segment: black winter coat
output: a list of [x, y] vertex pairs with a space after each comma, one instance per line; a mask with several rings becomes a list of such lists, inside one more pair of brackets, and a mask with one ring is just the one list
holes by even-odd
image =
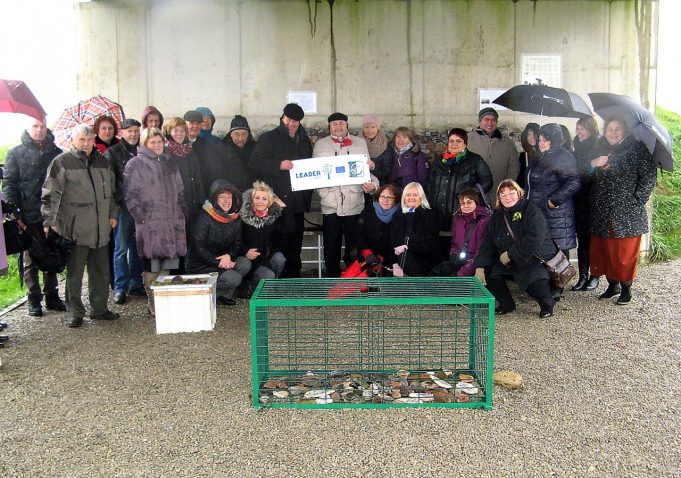
[[253, 174], [248, 168], [248, 161], [256, 143], [250, 138], [243, 148], [240, 148], [233, 143], [230, 136], [226, 136], [224, 140], [218, 144], [214, 145], [215, 154], [209, 157], [201, 164], [201, 168], [203, 176], [203, 182], [206, 189], [210, 188], [211, 183], [218, 179], [224, 179], [230, 182], [241, 192], [251, 188], [254, 180]]
[[186, 221], [189, 226], [198, 215], [207, 196], [206, 191], [203, 184], [200, 166], [198, 158], [194, 150], [192, 150], [191, 154], [184, 158], [176, 156], [167, 151], [171, 161], [177, 168], [180, 174], [184, 188], [184, 197], [187, 206], [186, 208], [187, 214]]
[[451, 230], [452, 216], [459, 207], [457, 193], [467, 187], [474, 187], [478, 183], [486, 194], [491, 190], [493, 182], [492, 174], [489, 167], [479, 155], [468, 150], [466, 155], [457, 162], [451, 166], [443, 163], [441, 158], [434, 161], [430, 171], [428, 191], [428, 199], [431, 206], [438, 214], [439, 226], [441, 231], [447, 231]]
[[252, 265], [251, 270], [254, 271], [266, 260], [270, 258], [272, 254], [278, 250], [270, 240], [272, 234], [274, 230], [276, 221], [282, 216], [283, 210], [277, 203], [273, 203], [268, 210], [268, 215], [264, 217], [259, 217], [255, 215], [252, 202], [252, 188], [243, 192], [243, 205], [241, 209], [240, 215], [242, 222], [242, 248], [240, 255], [245, 256], [249, 249], [255, 248], [260, 252], [260, 256], [252, 261]]
[[137, 155], [137, 145], [130, 145], [125, 139], [121, 139], [118, 143], [110, 147], [105, 151], [104, 156], [110, 161], [112, 169], [115, 175], [116, 189], [114, 199], [120, 210], [126, 210], [124, 198], [124, 175], [125, 167], [128, 161]]
[[[395, 247], [407, 243], [408, 248], [404, 262], [403, 269], [406, 275], [411, 277], [428, 276], [435, 265], [442, 261], [439, 244], [439, 227], [437, 215], [432, 209], [426, 209], [419, 207], [414, 212], [404, 213], [399, 209], [391, 223], [391, 246]], [[402, 263], [402, 254], [395, 259], [397, 263]]]
[[54, 143], [54, 137], [49, 129], [43, 143], [42, 152], [25, 130], [21, 136], [21, 144], [12, 148], [8, 152], [5, 160], [4, 175], [2, 182], [2, 189], [5, 201], [13, 203], [20, 209], [27, 224], [42, 224], [43, 220], [41, 213], [41, 201], [42, 189], [46, 176], [48, 167], [54, 158], [63, 152]]
[[[373, 202], [365, 207], [358, 220], [356, 232], [356, 242], [357, 250], [361, 253], [366, 250], [370, 250], [372, 254], [383, 256], [383, 263], [389, 267], [396, 261], [390, 235], [391, 223], [384, 223], [378, 217], [375, 211]], [[393, 220], [397, 213], [396, 210]]]
[[264, 181], [271, 186], [277, 196], [287, 205], [286, 212], [295, 213], [308, 212], [311, 204], [312, 190], [291, 192], [290, 171], [280, 170], [280, 163], [285, 160], [307, 159], [312, 157], [313, 150], [311, 141], [302, 125], [298, 128], [295, 138], [291, 138], [285, 125], [280, 122], [280, 126], [270, 131], [264, 133], [260, 136], [250, 157], [248, 164], [257, 179]]
[[189, 273], [196, 274], [201, 274], [219, 271], [219, 261], [216, 257], [229, 253], [233, 261], [242, 254], [242, 220], [237, 218], [227, 223], [221, 223], [211, 217], [206, 211], [202, 210], [200, 215], [195, 220], [190, 233], [191, 246], [187, 257], [186, 268]]
[[[538, 280], [549, 278], [548, 273], [543, 265], [534, 258], [534, 253], [545, 259], [553, 257], [557, 251], [556, 247], [550, 238], [547, 221], [540, 209], [528, 200], [522, 198], [510, 209], [502, 208], [495, 211], [487, 225], [482, 244], [474, 261], [476, 268], [485, 268], [490, 277], [501, 278], [511, 275], [521, 289], [526, 290], [529, 285]], [[511, 262], [507, 268], [498, 259], [503, 252], [508, 252]], [[515, 237], [515, 241], [510, 235], [504, 219], [505, 214]]]
[[[527, 173], [527, 198], [539, 208], [547, 219], [551, 237], [563, 251], [576, 247], [574, 208], [572, 197], [580, 188], [580, 182], [575, 159], [571, 153], [560, 147], [553, 147], [549, 150], [543, 153], [540, 159], [529, 166]], [[549, 199], [556, 207], [548, 208]]]
[[606, 238], [610, 237], [610, 230], [612, 226], [613, 238], [636, 237], [648, 232], [648, 219], [645, 206], [656, 184], [656, 167], [651, 155], [644, 143], [630, 136], [614, 147], [609, 147], [605, 138], [599, 139], [597, 146], [598, 152], [596, 156], [610, 153], [609, 162], [610, 166], [607, 170], [597, 169], [593, 172], [591, 182], [591, 234]]
[[576, 135], [574, 139], [574, 150], [573, 154], [577, 163], [581, 184], [581, 188], [573, 197], [575, 213], [575, 219], [576, 231], [579, 236], [585, 235], [589, 235], [591, 230], [590, 225], [590, 188], [592, 167], [590, 162], [595, 156], [594, 148], [598, 138], [596, 134], [582, 142]]

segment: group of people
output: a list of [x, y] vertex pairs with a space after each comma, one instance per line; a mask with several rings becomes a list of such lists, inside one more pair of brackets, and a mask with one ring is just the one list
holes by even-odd
[[237, 114], [222, 140], [212, 134], [216, 116], [204, 106], [167, 120], [153, 105], [145, 108], [140, 121], [128, 118], [119, 127], [113, 118], [101, 115], [93, 126], [79, 125], [71, 132], [71, 149], [62, 153], [42, 121], [33, 120], [19, 144], [8, 153], [3, 184], [5, 199], [15, 205], [26, 227], [57, 233], [75, 244], [67, 265], [65, 305], [58, 296], [56, 274], [45, 274], [41, 290], [37, 267], [26, 253], [24, 275], [28, 290], [28, 315], [42, 316], [42, 297], [48, 309], [69, 311], [68, 327], [81, 327], [85, 313], [81, 293], [84, 270], [88, 270], [91, 319], [115, 320], [120, 316], [106, 307], [110, 285], [114, 291], [114, 303], [123, 304], [130, 295], [147, 296], [149, 312], [155, 314], [150, 287], [160, 274], [218, 272], [218, 302], [233, 306], [237, 290], [247, 298], [261, 278], [300, 277], [305, 214], [310, 211], [313, 191], [293, 191], [289, 177], [295, 160], [346, 154], [365, 154], [371, 175], [365, 184], [317, 188], [322, 213], [325, 270], [328, 277], [338, 277], [356, 259], [384, 276], [477, 276], [497, 299], [497, 315], [512, 312], [516, 308], [506, 282], [510, 278], [539, 303], [541, 317], [550, 317], [562, 291], [552, 287], [540, 260], [577, 246], [580, 277], [573, 290], [594, 290], [603, 274], [609, 285], [600, 298], [618, 297], [618, 304], [629, 303], [642, 234], [648, 230], [645, 206], [655, 184], [655, 167], [648, 149], [628, 132], [624, 119], [608, 118], [601, 138], [593, 117], [579, 119], [574, 144], [558, 124], [528, 125], [520, 136], [523, 149], [519, 156], [512, 140], [497, 128], [498, 113], [492, 108], [481, 109], [475, 130], [451, 129], [443, 152], [431, 161], [408, 127], [398, 127], [389, 140], [377, 115], [366, 114], [359, 135], [350, 135], [347, 115], [337, 112], [328, 117], [329, 135], [313, 143], [301, 123], [305, 113], [298, 104], [286, 104], [277, 127], [254, 140], [247, 119]]

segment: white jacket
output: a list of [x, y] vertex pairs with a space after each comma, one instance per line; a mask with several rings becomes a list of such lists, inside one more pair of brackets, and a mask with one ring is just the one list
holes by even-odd
[[[361, 213], [364, 207], [364, 194], [362, 184], [321, 188], [316, 189], [321, 199], [322, 214], [336, 214], [339, 216], [346, 216], [357, 215]], [[369, 155], [366, 143], [364, 139], [353, 135], [348, 135], [348, 139], [352, 142], [349, 146], [341, 147], [341, 145], [334, 142], [330, 136], [317, 140], [314, 146], [313, 157], [320, 157], [350, 154], [364, 154], [369, 160]], [[377, 189], [379, 185], [378, 180], [372, 173], [371, 178], [372, 183]]]

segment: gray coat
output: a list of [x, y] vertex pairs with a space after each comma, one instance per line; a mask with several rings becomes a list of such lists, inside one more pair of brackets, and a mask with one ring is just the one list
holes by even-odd
[[143, 259], [156, 259], [173, 258], [186, 255], [187, 247], [185, 228], [185, 204], [183, 183], [176, 165], [171, 161], [166, 153], [159, 156], [140, 144], [137, 155], [127, 163], [124, 171], [125, 203], [135, 222], [138, 253]]
[[89, 158], [81, 151], [73, 149], [58, 156], [53, 160], [47, 171], [47, 176], [42, 189], [42, 206], [41, 211], [44, 218], [44, 226], [55, 226], [60, 235], [80, 245], [92, 248], [99, 248], [108, 245], [111, 230], [110, 219], [117, 219], [118, 209], [114, 201], [115, 179], [107, 159], [94, 147]]

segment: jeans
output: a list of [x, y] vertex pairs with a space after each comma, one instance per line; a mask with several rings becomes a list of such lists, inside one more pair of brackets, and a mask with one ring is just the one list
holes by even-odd
[[251, 262], [245, 257], [237, 257], [235, 261], [235, 267], [232, 269], [221, 269], [220, 268], [216, 286], [217, 292], [217, 296], [232, 299], [236, 288], [241, 284], [243, 277], [249, 273], [251, 268]]
[[114, 281], [114, 288], [115, 292], [126, 292], [129, 290], [143, 287], [142, 272], [142, 263], [137, 251], [135, 235], [135, 225], [134, 220], [128, 211], [120, 210], [118, 218], [118, 224], [114, 231], [115, 239], [115, 244], [113, 261]]
[[286, 260], [282, 252], [275, 252], [270, 259], [258, 266], [253, 273], [253, 281], [254, 285], [257, 285], [261, 279], [271, 279], [279, 277], [284, 268]]

